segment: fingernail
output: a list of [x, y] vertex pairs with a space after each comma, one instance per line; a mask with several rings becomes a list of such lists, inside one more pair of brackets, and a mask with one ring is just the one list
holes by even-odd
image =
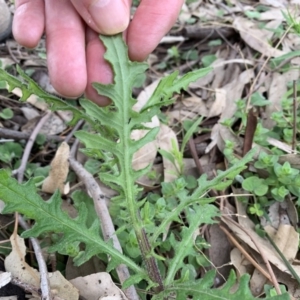
[[130, 8], [127, 1], [119, 0], [96, 0], [89, 6], [89, 11], [94, 21], [98, 27], [100, 33], [109, 35], [118, 33], [124, 31], [127, 27], [129, 23], [130, 17]]

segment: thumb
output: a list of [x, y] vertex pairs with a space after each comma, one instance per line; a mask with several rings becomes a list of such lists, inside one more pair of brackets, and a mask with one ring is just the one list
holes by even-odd
[[80, 0], [82, 1], [75, 0], [71, 0], [77, 11], [85, 21], [87, 25], [99, 33], [110, 35], [118, 33], [124, 31], [127, 27], [129, 23], [130, 19], [130, 0]]

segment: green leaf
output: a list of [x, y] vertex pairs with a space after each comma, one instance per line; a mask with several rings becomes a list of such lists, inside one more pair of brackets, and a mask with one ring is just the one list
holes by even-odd
[[209, 54], [211, 55], [206, 55], [202, 57], [201, 61], [202, 61], [204, 67], [208, 67], [209, 66], [217, 59], [217, 56], [213, 54]]
[[94, 159], [89, 159], [85, 162], [84, 166], [87, 171], [91, 174], [93, 175], [99, 172], [101, 164], [102, 163], [98, 160]]
[[298, 51], [293, 51], [283, 55], [282, 56], [271, 59], [270, 62], [271, 68], [276, 68], [282, 63], [285, 61], [288, 63], [290, 60], [291, 59], [295, 57], [299, 57], [300, 55], [300, 50], [296, 50]]
[[[250, 290], [249, 285], [249, 281], [250, 277], [247, 273], [241, 277], [239, 283], [237, 287], [235, 285], [236, 280], [236, 276], [232, 270], [230, 273], [230, 275], [225, 285], [220, 288], [212, 288], [214, 283], [215, 273], [214, 271], [209, 271], [203, 278], [199, 280], [195, 280], [191, 282], [185, 282], [181, 284], [177, 284], [173, 286], [167, 286], [165, 291], [158, 295], [153, 297], [153, 300], [160, 300], [165, 299], [169, 297], [174, 297], [174, 293], [176, 296], [176, 300], [188, 299], [192, 295], [192, 299], [211, 300], [256, 300], [257, 298], [253, 296]], [[273, 297], [268, 297], [262, 298], [268, 300], [270, 299], [275, 300], [290, 300], [290, 297], [288, 293], [283, 293], [282, 295], [278, 295]]]
[[20, 158], [22, 154], [23, 150], [22, 146], [18, 143], [12, 142], [7, 142], [3, 144], [0, 144], [0, 161], [2, 161], [6, 163], [10, 163], [14, 158]]
[[242, 184], [243, 189], [247, 190], [247, 191], [255, 193], [258, 196], [262, 196], [266, 194], [268, 190], [268, 186], [264, 183], [264, 180], [255, 176], [252, 176], [245, 179]]
[[[0, 197], [5, 203], [5, 207], [2, 213], [12, 213], [16, 211], [25, 215], [29, 218], [35, 220], [34, 226], [22, 234], [23, 238], [30, 237], [37, 237], [42, 234], [51, 232], [58, 233], [63, 233], [60, 239], [48, 249], [51, 252], [57, 251], [62, 254], [70, 254], [70, 250], [75, 255], [74, 260], [77, 265], [81, 264], [85, 262], [94, 255], [102, 253], [110, 255], [114, 261], [115, 259], [117, 264], [124, 263], [134, 271], [144, 277], [144, 271], [131, 260], [112, 247], [110, 244], [102, 240], [99, 234], [99, 229], [100, 225], [97, 218], [89, 228], [87, 225], [87, 210], [85, 204], [82, 202], [78, 208], [78, 216], [72, 220], [61, 208], [62, 201], [57, 191], [48, 201], [44, 201], [36, 192], [36, 188], [33, 181], [31, 180], [21, 186], [15, 179], [11, 178], [5, 170], [0, 170]], [[79, 243], [85, 243], [85, 251], [80, 253], [79, 249]]]
[[252, 105], [255, 106], [263, 106], [270, 105], [270, 101], [266, 100], [266, 99], [261, 93], [257, 92], [253, 93], [250, 100]]
[[174, 257], [169, 261], [169, 267], [166, 278], [164, 282], [165, 285], [170, 285], [174, 280], [177, 273], [179, 269], [183, 268], [185, 264], [184, 258], [195, 252], [194, 247], [194, 234], [201, 224], [211, 224], [217, 222], [212, 219], [218, 215], [216, 207], [212, 205], [207, 205], [203, 206], [193, 206], [194, 210], [189, 210], [188, 217], [189, 227], [183, 227], [181, 234], [182, 240], [178, 242], [172, 234], [170, 238], [170, 241], [175, 251]]
[[181, 153], [183, 154], [185, 147], [191, 137], [195, 132], [200, 123], [202, 122], [203, 118], [204, 117], [202, 117], [198, 118], [195, 122], [194, 120], [193, 124], [188, 130], [184, 136], [181, 147]]
[[245, 15], [251, 19], [260, 19], [261, 15], [258, 11], [253, 11], [247, 10], [246, 12], [245, 10]]
[[11, 119], [12, 118], [14, 114], [12, 109], [8, 108], [4, 108], [1, 112], [0, 110], [0, 118], [4, 119], [5, 120]]
[[175, 159], [173, 155], [171, 155], [173, 154], [165, 150], [161, 149], [158, 150], [158, 151], [161, 155], [163, 157], [167, 159], [175, 165]]
[[256, 149], [253, 149], [233, 166], [227, 170], [223, 172], [219, 172], [217, 176], [213, 179], [209, 181], [207, 179], [207, 175], [205, 174], [201, 176], [198, 180], [198, 186], [193, 193], [188, 196], [184, 189], [180, 192], [177, 192], [177, 196], [180, 200], [179, 204], [167, 215], [165, 217], [159, 225], [151, 238], [152, 243], [154, 244], [161, 233], [163, 233], [168, 224], [172, 221], [178, 219], [178, 216], [183, 209], [194, 203], [202, 204], [204, 205], [207, 203], [212, 201], [210, 198], [206, 199], [205, 197], [210, 189], [220, 186], [223, 188], [228, 187], [232, 182], [236, 175], [246, 168], [246, 164], [251, 161]]
[[141, 111], [147, 110], [153, 106], [158, 104], [162, 105], [171, 103], [169, 99], [170, 99], [174, 93], [179, 93], [182, 89], [186, 89], [190, 83], [195, 81], [200, 78], [205, 76], [214, 69], [210, 67], [192, 71], [188, 73], [177, 79], [178, 75], [178, 70], [165, 77], [161, 79], [157, 87], [145, 106]]
[[6, 81], [9, 87], [9, 91], [11, 91], [15, 88], [20, 88], [22, 92], [22, 96], [20, 100], [22, 101], [26, 101], [30, 95], [34, 94], [45, 101], [49, 106], [52, 111], [63, 110], [71, 111], [73, 114], [73, 118], [69, 124], [74, 126], [78, 121], [82, 119], [87, 121], [93, 126], [97, 127], [92, 118], [85, 114], [80, 110], [66, 101], [59, 98], [46, 92], [36, 83], [17, 65], [17, 70], [23, 80], [21, 80], [13, 76], [0, 68], [0, 80]]

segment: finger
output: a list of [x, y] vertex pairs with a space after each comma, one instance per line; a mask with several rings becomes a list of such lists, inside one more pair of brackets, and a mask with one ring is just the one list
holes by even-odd
[[164, 35], [169, 31], [176, 20], [183, 4], [184, 0], [166, 0], [162, 1], [152, 0], [143, 0], [138, 8], [128, 29], [127, 39], [129, 50], [129, 55], [132, 60], [143, 61], [156, 47]]
[[85, 49], [85, 29], [80, 17], [69, 0], [47, 0], [45, 5], [46, 19], [46, 41], [48, 65], [51, 82], [56, 90], [63, 95], [67, 97], [74, 97], [82, 94], [86, 86], [87, 76], [86, 72]]
[[113, 81], [113, 75], [112, 70], [108, 62], [103, 57], [106, 50], [104, 46], [100, 40], [98, 34], [91, 29], [87, 27], [87, 46], [86, 50], [87, 58], [87, 72], [88, 76], [87, 80], [86, 97], [92, 100], [98, 104], [102, 106], [108, 105], [110, 102], [107, 98], [103, 96], [99, 96], [95, 89], [93, 88], [92, 83], [97, 82], [105, 84], [112, 83]]
[[16, 8], [13, 21], [13, 35], [17, 42], [26, 47], [30, 48], [34, 48], [38, 43], [44, 31], [45, 16], [44, 9], [44, 0], [15, 0], [15, 6]]
[[85, 21], [87, 25], [97, 32], [100, 33], [109, 35], [118, 33], [124, 31], [127, 27], [129, 23], [130, 17], [130, 12], [131, 0], [71, 0], [76, 9], [81, 16]]

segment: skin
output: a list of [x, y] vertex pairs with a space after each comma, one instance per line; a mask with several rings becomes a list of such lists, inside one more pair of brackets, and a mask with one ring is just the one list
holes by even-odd
[[170, 29], [176, 20], [184, 0], [142, 0], [131, 22], [129, 22], [130, 14], [131, 0], [15, 0], [16, 8], [13, 26], [13, 33], [16, 40], [22, 45], [29, 48], [35, 48], [45, 31], [46, 36], [47, 57], [50, 79], [55, 89], [61, 94], [67, 97], [76, 97], [85, 92], [86, 96], [100, 105], [108, 105], [108, 100], [98, 95], [91, 86], [91, 82], [112, 83], [112, 72], [109, 65], [103, 60], [104, 48], [98, 37], [99, 33], [109, 35], [124, 32], [124, 38], [127, 42], [130, 59], [142, 62], [155, 48], [161, 39]]

